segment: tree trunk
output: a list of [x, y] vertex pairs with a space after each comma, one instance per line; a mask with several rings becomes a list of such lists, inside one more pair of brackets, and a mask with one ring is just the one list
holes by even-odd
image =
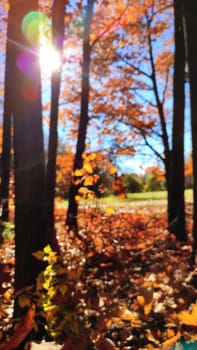
[[171, 185], [171, 196], [169, 217], [170, 221], [169, 227], [170, 231], [174, 233], [179, 240], [186, 241], [185, 214], [184, 187], [184, 120], [185, 98], [184, 86], [185, 76], [185, 51], [183, 27], [183, 0], [175, 0], [174, 5], [174, 14], [175, 18], [174, 22], [175, 34], [175, 48], [174, 71], [174, 102], [173, 121], [172, 152]]
[[193, 237], [194, 241], [193, 246], [193, 251], [192, 262], [194, 265], [195, 259], [195, 255], [197, 248], [197, 136], [196, 138], [197, 132], [197, 62], [197, 44], [196, 40], [197, 34], [197, 4], [196, 0], [184, 0], [184, 7], [186, 23], [186, 43], [188, 51], [189, 76], [190, 80], [190, 90], [191, 112], [191, 117], [192, 139], [192, 146], [193, 168], [193, 193], [194, 198], [193, 219]]
[[[42, 128], [41, 103], [40, 73], [39, 69], [38, 58], [36, 54], [35, 37], [33, 39], [35, 43], [30, 43], [25, 37], [21, 30], [24, 17], [30, 12], [37, 10], [37, 0], [30, 1], [12, 0], [10, 3], [9, 21], [8, 26], [10, 35], [9, 39], [10, 43], [9, 49], [13, 59], [14, 64], [11, 68], [12, 80], [11, 96], [12, 100], [11, 109], [14, 121], [14, 162], [15, 184], [15, 292], [19, 291], [29, 285], [34, 285], [39, 272], [43, 268], [42, 263], [36, 260], [31, 254], [38, 250], [43, 249], [46, 244], [46, 228], [45, 175], [44, 146]], [[20, 317], [24, 311], [19, 307], [17, 297], [15, 303], [15, 316]]]
[[150, 60], [151, 72], [151, 76], [153, 87], [154, 97], [155, 95], [156, 109], [157, 107], [160, 122], [162, 134], [162, 136], [161, 134], [164, 151], [164, 158], [163, 160], [165, 168], [165, 173], [167, 192], [167, 204], [168, 222], [170, 222], [170, 204], [172, 199], [170, 182], [171, 184], [171, 152], [169, 144], [169, 140], [168, 136], [167, 127], [164, 110], [164, 99], [163, 101], [160, 99], [156, 73], [156, 67], [154, 58], [152, 41], [151, 32], [150, 27], [151, 29], [151, 19], [147, 18], [148, 41], [148, 48]]
[[[56, 167], [57, 145], [58, 140], [57, 133], [58, 117], [59, 103], [60, 87], [61, 75], [61, 68], [57, 71], [52, 72], [51, 91], [51, 104], [50, 123], [49, 142], [48, 153], [47, 176], [47, 235], [48, 241], [53, 249], [57, 250], [58, 245], [55, 233], [54, 222], [54, 202], [55, 196], [56, 174]], [[62, 59], [63, 44], [64, 40], [64, 28], [65, 6], [65, 0], [55, 0], [53, 5], [52, 12], [52, 25], [53, 45], [59, 54]]]
[[[90, 30], [93, 12], [94, 0], [89, 0], [86, 8], [85, 25], [83, 39], [83, 52], [82, 75], [82, 83], [81, 104], [81, 108], [79, 125], [77, 145], [75, 157], [74, 162], [73, 172], [83, 167], [83, 160], [82, 156], [85, 150], [85, 146], [86, 136], [89, 119], [88, 115], [89, 95], [89, 82], [90, 60], [91, 49], [90, 42]], [[66, 224], [69, 230], [73, 230], [74, 232], [78, 232], [77, 220], [78, 204], [75, 198], [81, 185], [75, 185], [75, 175], [74, 180], [71, 186], [69, 194], [69, 200]]]
[[[1, 159], [1, 174], [0, 197], [2, 209], [2, 213], [1, 217], [2, 221], [9, 221], [9, 207], [8, 203], [9, 199], [9, 190], [10, 172], [11, 150], [11, 117], [12, 117], [10, 92], [12, 81], [11, 67], [13, 66], [13, 61], [12, 56], [9, 48], [11, 44], [10, 43], [8, 38], [10, 37], [10, 30], [9, 26], [7, 32], [6, 55], [5, 77], [4, 86], [4, 104], [3, 127], [3, 136], [2, 134], [3, 139]], [[9, 14], [8, 12], [8, 22], [9, 20]]]

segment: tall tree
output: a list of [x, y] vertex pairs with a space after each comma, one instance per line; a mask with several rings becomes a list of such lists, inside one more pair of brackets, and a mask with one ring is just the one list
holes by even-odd
[[[61, 66], [59, 69], [52, 72], [51, 87], [51, 102], [50, 121], [49, 142], [48, 153], [47, 176], [47, 208], [48, 206], [47, 215], [47, 228], [48, 240], [53, 248], [53, 249], [57, 249], [57, 243], [55, 235], [54, 222], [54, 200], [55, 196], [56, 174], [56, 167], [57, 145], [58, 138], [57, 135], [58, 115], [59, 107], [60, 85], [61, 79]], [[64, 34], [64, 23], [66, 0], [54, 0], [52, 11], [52, 42], [53, 46], [59, 54], [61, 60], [63, 52]]]
[[[10, 35], [10, 26], [8, 26], [7, 35], [8, 39], [6, 45], [6, 54], [5, 71], [5, 75], [4, 84], [6, 88], [4, 94], [4, 103], [3, 126], [3, 130], [2, 135], [3, 139], [1, 159], [1, 178], [0, 193], [0, 197], [2, 209], [2, 215], [1, 219], [4, 221], [9, 221], [9, 208], [8, 204], [9, 196], [9, 188], [10, 172], [11, 150], [11, 125], [12, 115], [11, 104], [12, 106], [10, 90], [12, 85], [12, 79], [11, 68], [14, 64], [10, 49], [9, 48], [11, 44], [9, 41]], [[8, 14], [8, 24], [10, 21], [10, 11]]]
[[[163, 158], [160, 156], [163, 160], [165, 168], [166, 182], [167, 189], [168, 195], [168, 217], [170, 217], [170, 206], [171, 192], [170, 194], [171, 189], [170, 185], [171, 181], [171, 153], [167, 127], [167, 121], [165, 117], [165, 111], [164, 106], [165, 100], [166, 86], [165, 84], [162, 94], [164, 96], [160, 97], [159, 85], [158, 81], [156, 63], [154, 57], [153, 40], [153, 32], [151, 29], [151, 24], [153, 23], [155, 14], [155, 10], [154, 6], [150, 15], [147, 11], [146, 18], [147, 16], [147, 32], [148, 48], [149, 56], [151, 71], [151, 75], [154, 97], [155, 95], [155, 106], [156, 106], [160, 122], [161, 132], [161, 139], [163, 144], [164, 154]], [[159, 152], [156, 152], [159, 156]], [[168, 72], [165, 73], [168, 74]], [[166, 82], [167, 85], [167, 79]]]
[[[133, 139], [142, 142], [162, 161], [165, 169], [166, 183], [168, 191], [168, 215], [170, 211], [171, 154], [170, 121], [169, 98], [172, 92], [171, 69], [173, 61], [172, 46], [172, 40], [169, 39], [172, 31], [171, 23], [172, 19], [172, 4], [170, 0], [158, 1], [160, 0], [150, 1], [143, 0], [139, 1], [129, 1], [130, 5], [120, 22], [121, 31], [115, 30], [108, 35], [104, 36], [98, 46], [98, 50], [103, 49], [103, 54], [99, 62], [97, 57], [95, 61], [100, 65], [97, 69], [98, 73], [103, 72], [104, 80], [101, 74], [101, 79], [102, 87], [98, 93], [100, 102], [100, 108], [95, 106], [94, 114], [105, 114], [105, 122], [114, 125], [114, 121], [118, 121], [130, 128], [133, 132]], [[95, 67], [93, 59], [93, 69]], [[108, 50], [104, 50], [107, 46]], [[108, 71], [106, 67], [108, 64]]]
[[89, 120], [88, 112], [89, 102], [89, 96], [90, 84], [89, 80], [91, 52], [90, 37], [90, 32], [93, 13], [93, 8], [95, 0], [88, 0], [86, 7], [85, 22], [84, 26], [83, 41], [83, 51], [82, 74], [81, 101], [80, 119], [79, 122], [78, 137], [73, 170], [74, 176], [69, 195], [69, 201], [66, 221], [66, 225], [68, 226], [69, 230], [74, 230], [76, 233], [78, 229], [77, 224], [77, 220], [78, 204], [76, 200], [76, 196], [78, 192], [79, 186], [76, 182], [77, 178], [76, 179], [75, 173], [77, 169], [82, 169], [83, 165], [83, 154], [85, 150], [86, 137], [88, 124]]
[[197, 58], [197, 44], [196, 40], [197, 32], [197, 2], [194, 0], [184, 0], [184, 19], [186, 24], [185, 39], [187, 56], [189, 68], [190, 90], [191, 119], [192, 139], [192, 147], [193, 169], [193, 194], [194, 198], [193, 217], [193, 237], [194, 241], [193, 248], [192, 261], [193, 265], [195, 261], [195, 255], [197, 248], [197, 137], [196, 139], [197, 131], [197, 97], [196, 99], [197, 91], [197, 64], [196, 66]]
[[176, 234], [177, 238], [183, 241], [187, 240], [186, 239], [185, 214], [184, 187], [184, 121], [185, 99], [184, 84], [185, 86], [185, 51], [183, 25], [183, 0], [174, 0], [174, 21], [175, 43], [174, 70], [174, 82], [173, 86], [174, 88], [173, 99], [174, 103], [173, 120], [172, 150], [172, 157], [171, 180], [169, 220], [170, 222], [169, 229]]
[[[44, 145], [43, 141], [41, 107], [41, 99], [40, 74], [38, 61], [37, 50], [39, 31], [39, 27], [36, 29], [32, 23], [39, 23], [40, 18], [37, 1], [10, 0], [8, 29], [9, 53], [12, 57], [12, 64], [10, 68], [12, 77], [12, 84], [10, 88], [10, 96], [11, 104], [9, 107], [13, 116], [14, 124], [14, 164], [15, 186], [15, 292], [19, 291], [29, 285], [34, 285], [38, 274], [42, 267], [41, 263], [36, 260], [32, 255], [33, 252], [43, 248], [46, 244], [46, 222], [45, 179]], [[19, 306], [17, 298], [15, 299], [15, 315], [20, 316], [23, 312]]]

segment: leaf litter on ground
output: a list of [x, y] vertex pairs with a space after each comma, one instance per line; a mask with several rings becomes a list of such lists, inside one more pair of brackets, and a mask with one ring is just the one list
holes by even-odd
[[[56, 224], [59, 242], [65, 261], [65, 267], [69, 273], [69, 278], [74, 280], [80, 296], [73, 301], [77, 303], [83, 298], [85, 313], [85, 322], [88, 330], [87, 334], [93, 341], [95, 349], [130, 349], [134, 350], [171, 349], [185, 349], [184, 342], [192, 348], [193, 343], [197, 341], [197, 300], [196, 284], [192, 282], [197, 270], [190, 272], [189, 261], [191, 250], [191, 220], [188, 221], [189, 240], [187, 244], [180, 244], [173, 234], [168, 233], [165, 208], [162, 204], [156, 208], [147, 205], [130, 209], [126, 206], [100, 208], [82, 206], [79, 215], [79, 237], [75, 238], [74, 234], [67, 232], [64, 225], [65, 211], [61, 209], [56, 210]], [[13, 270], [14, 242], [10, 241], [1, 247], [6, 254], [1, 255], [1, 279], [5, 281], [1, 291], [0, 338], [9, 329], [7, 325], [12, 307], [13, 285]], [[65, 342], [64, 349], [76, 349], [75, 341], [69, 337]], [[84, 339], [84, 349], [88, 348], [87, 339]], [[10, 276], [7, 281], [6, 267]]]

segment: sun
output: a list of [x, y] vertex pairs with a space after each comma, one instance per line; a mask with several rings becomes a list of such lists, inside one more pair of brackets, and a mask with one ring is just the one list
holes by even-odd
[[51, 73], [59, 70], [60, 68], [61, 62], [59, 53], [54, 49], [52, 45], [48, 44], [45, 44], [41, 45], [39, 53], [39, 58], [41, 70], [42, 74], [47, 77], [50, 77]]

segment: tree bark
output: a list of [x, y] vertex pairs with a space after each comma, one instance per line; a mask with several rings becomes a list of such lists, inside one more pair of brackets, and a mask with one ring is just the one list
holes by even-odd
[[[10, 91], [12, 84], [12, 76], [11, 72], [12, 72], [13, 61], [12, 56], [10, 53], [10, 44], [9, 40], [10, 34], [10, 30], [9, 25], [7, 31], [6, 54], [5, 76], [4, 85], [4, 103], [3, 126], [3, 133], [2, 135], [3, 139], [1, 159], [1, 175], [0, 196], [2, 211], [1, 217], [2, 221], [9, 221], [9, 207], [8, 203], [9, 199], [9, 190], [10, 174], [11, 152], [11, 121], [12, 117], [11, 104], [11, 96]], [[8, 23], [10, 15], [8, 12]]]
[[171, 152], [170, 148], [166, 122], [164, 111], [163, 101], [160, 99], [156, 73], [156, 68], [153, 53], [153, 49], [151, 33], [150, 27], [151, 25], [151, 19], [147, 19], [147, 29], [149, 34], [148, 35], [148, 48], [150, 60], [151, 72], [151, 77], [153, 86], [153, 90], [154, 94], [159, 117], [160, 121], [162, 135], [161, 135], [164, 151], [164, 161], [163, 159], [165, 169], [165, 173], [167, 192], [167, 206], [168, 218], [168, 222], [170, 222], [170, 204], [172, 199], [170, 182], [171, 184]]
[[184, 82], [185, 84], [185, 51], [183, 27], [183, 0], [174, 0], [174, 12], [175, 48], [174, 71], [174, 93], [173, 127], [172, 144], [172, 157], [171, 180], [171, 196], [169, 218], [170, 222], [169, 227], [170, 231], [174, 233], [179, 240], [186, 241], [185, 214], [184, 187], [184, 121], [185, 99]]
[[[36, 0], [29, 1], [17, 0], [10, 1], [8, 30], [10, 37], [8, 38], [10, 43], [9, 49], [14, 63], [11, 69], [12, 80], [11, 95], [12, 102], [10, 106], [14, 122], [14, 164], [15, 186], [15, 292], [19, 291], [29, 285], [34, 285], [39, 272], [43, 269], [43, 265], [32, 256], [32, 253], [38, 250], [43, 249], [46, 244], [46, 208], [44, 147], [42, 127], [41, 102], [40, 73], [39, 68], [38, 57], [36, 53], [37, 48], [27, 40], [22, 31], [22, 21], [27, 14], [38, 9]], [[16, 297], [14, 309], [15, 311], [15, 316], [19, 317], [25, 312], [18, 306], [18, 300]]]
[[194, 200], [193, 215], [193, 240], [194, 238], [193, 247], [192, 262], [194, 265], [195, 259], [195, 255], [197, 248], [197, 136], [196, 138], [197, 132], [197, 63], [197, 44], [196, 40], [197, 34], [197, 2], [194, 0], [184, 0], [184, 9], [186, 24], [186, 40], [188, 59], [189, 68], [190, 88], [191, 117], [192, 141], [192, 146], [193, 168], [193, 196]]
[[[93, 12], [94, 0], [89, 0], [86, 9], [85, 24], [83, 38], [83, 52], [82, 75], [82, 82], [81, 105], [80, 119], [79, 123], [78, 136], [76, 152], [74, 162], [73, 172], [83, 167], [83, 160], [82, 156], [85, 150], [85, 146], [87, 130], [89, 119], [88, 113], [89, 99], [89, 82], [90, 62], [91, 58], [90, 56], [91, 52], [90, 39], [90, 31]], [[78, 208], [78, 204], [75, 198], [78, 193], [80, 186], [75, 184], [76, 179], [74, 175], [74, 180], [71, 186], [69, 194], [69, 201], [66, 222], [69, 230], [73, 230], [74, 232], [78, 232], [77, 218]]]
[[[56, 71], [52, 72], [51, 87], [51, 104], [50, 121], [49, 142], [48, 153], [47, 176], [47, 231], [48, 241], [53, 249], [57, 251], [58, 247], [55, 231], [54, 222], [54, 202], [55, 196], [56, 174], [56, 165], [57, 147], [58, 139], [57, 130], [58, 122], [59, 100], [60, 93], [61, 73], [61, 66], [60, 69]], [[62, 56], [64, 37], [64, 30], [65, 4], [66, 0], [55, 0], [53, 5], [52, 12], [52, 34], [53, 38], [52, 42], [53, 46], [59, 54], [61, 60]]]

